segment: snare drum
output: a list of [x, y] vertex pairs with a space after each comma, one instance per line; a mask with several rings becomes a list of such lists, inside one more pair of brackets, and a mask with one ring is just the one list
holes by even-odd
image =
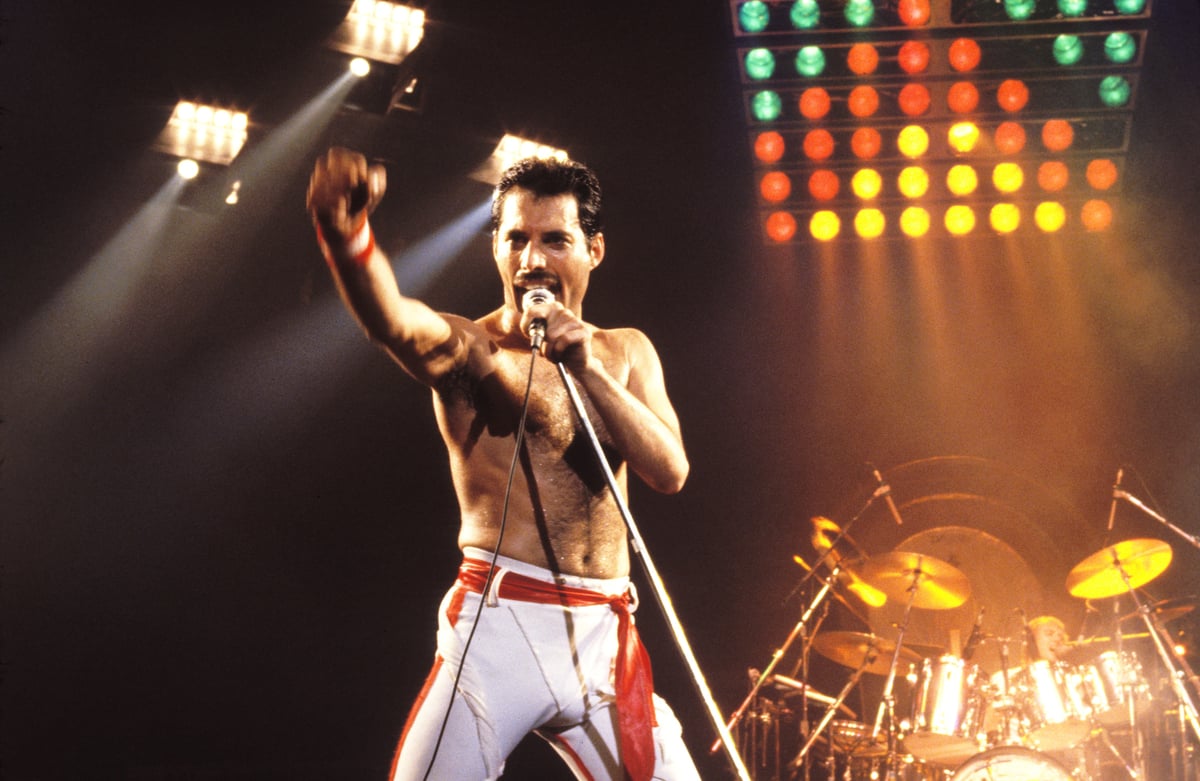
[[1116, 725], [1128, 721], [1130, 717], [1130, 703], [1134, 705], [1135, 715], [1141, 716], [1145, 714], [1151, 703], [1150, 687], [1143, 675], [1142, 667], [1136, 656], [1130, 652], [1119, 652], [1110, 650], [1100, 654], [1095, 663], [1086, 670], [1085, 677], [1092, 709], [1098, 721], [1106, 725]]
[[1080, 669], [1064, 663], [1052, 663], [1046, 660], [1037, 660], [1017, 674], [1016, 696], [1023, 722], [1028, 725], [1024, 738], [1027, 745], [1042, 751], [1057, 751], [1070, 749], [1085, 739], [1090, 731], [1091, 706], [1084, 674]]
[[1072, 781], [1072, 775], [1064, 766], [1051, 757], [1024, 747], [1009, 746], [989, 750], [972, 757], [957, 768], [949, 781]]
[[977, 665], [965, 663], [963, 659], [953, 655], [944, 655], [936, 659], [924, 659], [914, 696], [911, 733], [904, 737], [904, 748], [917, 759], [936, 764], [957, 764], [979, 752], [980, 746], [978, 734], [981, 730], [984, 705], [981, 689], [982, 678]]

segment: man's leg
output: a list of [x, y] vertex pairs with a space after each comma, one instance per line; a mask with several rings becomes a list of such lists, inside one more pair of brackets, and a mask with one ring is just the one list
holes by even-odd
[[[577, 778], [599, 781], [624, 781], [626, 776], [620, 762], [616, 726], [616, 709], [610, 701], [592, 711], [586, 722], [563, 729], [541, 729], [536, 733], [548, 742], [571, 768]], [[682, 739], [680, 724], [670, 707], [661, 697], [654, 695], [656, 726], [654, 732], [656, 763], [653, 778], [662, 781], [699, 781], [699, 776], [692, 759]]]

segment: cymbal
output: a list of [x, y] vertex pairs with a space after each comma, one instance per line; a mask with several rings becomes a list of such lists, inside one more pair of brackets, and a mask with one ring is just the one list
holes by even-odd
[[927, 609], [950, 609], [962, 605], [970, 594], [970, 585], [967, 576], [951, 564], [926, 554], [898, 551], [893, 551], [871, 557], [861, 568], [860, 575], [867, 583], [880, 590], [890, 598], [905, 602], [912, 596], [912, 606]]
[[1115, 596], [1146, 584], [1166, 570], [1172, 559], [1172, 549], [1168, 543], [1155, 539], [1130, 539], [1109, 546], [1087, 557], [1069, 572], [1066, 582], [1067, 589], [1071, 596], [1087, 599], [1105, 598]]
[[[1150, 612], [1162, 622], [1168, 622], [1179, 618], [1195, 609], [1196, 597], [1191, 597], [1163, 599], [1150, 606]], [[1138, 610], [1121, 617], [1122, 622], [1139, 618], [1141, 614]]]
[[[861, 666], [865, 672], [886, 675], [890, 667], [892, 656], [897, 648], [895, 643], [875, 635], [850, 631], [832, 631], [819, 634], [812, 641], [813, 648], [830, 660], [851, 668], [857, 669]], [[922, 656], [907, 648], [901, 647], [899, 660], [907, 662], [916, 662], [921, 660]]]

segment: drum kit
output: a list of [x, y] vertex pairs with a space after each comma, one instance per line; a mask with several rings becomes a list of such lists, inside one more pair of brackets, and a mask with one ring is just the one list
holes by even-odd
[[[903, 778], [907, 781], [1099, 781], [1109, 777], [1139, 781], [1147, 777], [1146, 735], [1165, 740], [1161, 726], [1149, 726], [1176, 719], [1173, 742], [1182, 758], [1170, 770], [1176, 781], [1189, 780], [1192, 737], [1200, 741], [1200, 726], [1194, 698], [1198, 680], [1164, 626], [1194, 609], [1191, 600], [1148, 601], [1139, 589], [1165, 572], [1173, 559], [1169, 543], [1137, 537], [1110, 545], [1078, 562], [1065, 581], [1069, 596], [1092, 602], [1128, 596], [1137, 609], [1115, 617], [1110, 635], [1067, 641], [1062, 621], [1050, 616], [1028, 620], [1021, 611], [1020, 630], [1007, 637], [982, 633], [982, 610], [968, 639], [959, 647], [957, 633], [945, 647], [912, 644], [904, 640], [912, 609], [942, 611], [962, 606], [971, 594], [970, 578], [952, 564], [923, 552], [895, 551], [877, 555], [837, 555], [832, 543], [822, 552], [835, 553], [809, 572], [823, 583], [792, 634], [762, 675], [755, 672], [752, 694], [729, 722], [736, 725], [762, 687], [790, 682], [785, 697], [805, 696], [801, 709], [824, 709], [821, 719], [809, 729], [806, 711], [801, 746], [789, 764], [759, 777], [808, 777], [814, 770], [850, 781]], [[843, 602], [847, 584], [875, 591], [905, 608], [892, 640], [870, 632], [822, 630], [808, 631], [817, 608], [829, 594]], [[797, 680], [774, 674], [774, 667], [795, 639], [840, 667], [854, 671], [837, 696], [823, 694]], [[865, 676], [883, 676], [884, 683], [873, 721], [860, 721], [845, 700]], [[986, 671], [972, 661], [976, 650], [990, 643], [999, 648], [1000, 669]], [[1163, 699], [1146, 676], [1152, 653], [1161, 661]], [[834, 530], [828, 519], [813, 519], [819, 536]], [[1009, 662], [1010, 646], [1017, 650], [1018, 658]]]

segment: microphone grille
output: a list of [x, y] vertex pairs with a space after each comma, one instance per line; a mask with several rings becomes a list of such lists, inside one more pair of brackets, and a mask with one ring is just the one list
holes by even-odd
[[527, 309], [531, 306], [545, 304], [554, 303], [555, 299], [554, 295], [548, 288], [534, 288], [526, 291], [522, 299], [522, 305], [523, 309]]

